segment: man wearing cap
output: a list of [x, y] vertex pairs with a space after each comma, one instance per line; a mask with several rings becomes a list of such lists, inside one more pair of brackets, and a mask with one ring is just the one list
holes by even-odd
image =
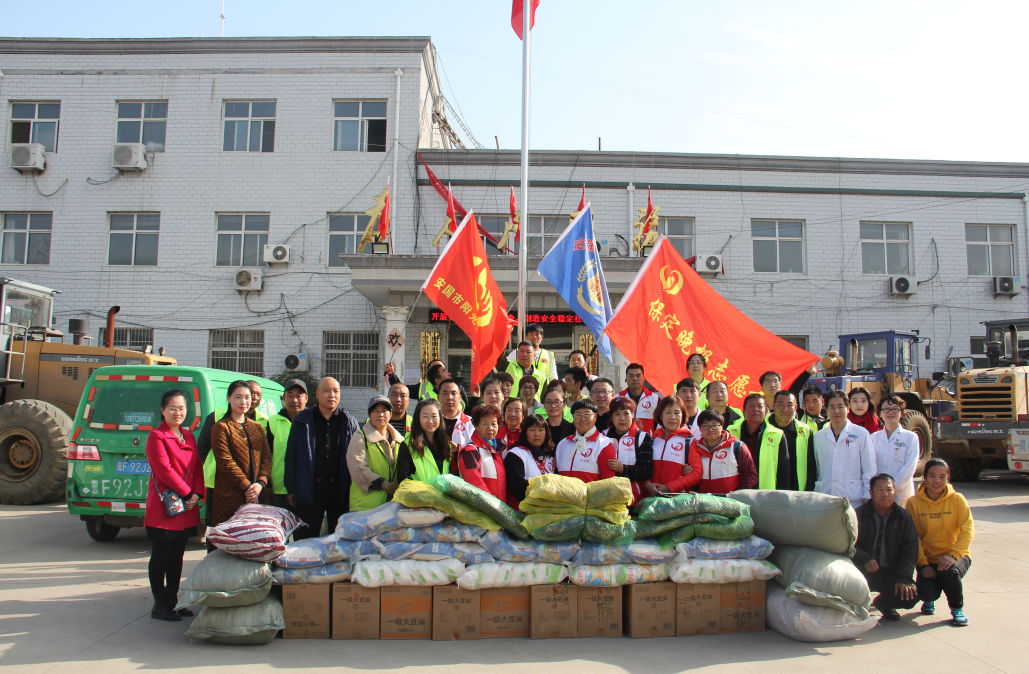
[[316, 393], [317, 406], [300, 411], [293, 419], [286, 448], [284, 481], [289, 507], [308, 525], [294, 532], [294, 540], [319, 536], [323, 518], [327, 519], [328, 531], [333, 531], [340, 516], [348, 510], [351, 478], [344, 456], [352, 439], [358, 432], [358, 424], [351, 414], [340, 406], [340, 387], [338, 381], [330, 377], [320, 379]]
[[397, 466], [397, 458], [403, 437], [389, 422], [393, 409], [393, 404], [388, 397], [378, 395], [371, 398], [368, 404], [368, 422], [353, 435], [347, 450], [346, 461], [352, 481], [350, 489], [350, 508], [352, 512], [370, 510], [385, 504], [390, 499], [399, 484]]
[[286, 449], [293, 419], [307, 407], [308, 399], [306, 383], [299, 379], [293, 379], [286, 382], [282, 401], [283, 405], [281, 410], [267, 420], [266, 434], [268, 446], [272, 448], [273, 461], [271, 474], [272, 504], [278, 507], [288, 508], [287, 493], [284, 482]]

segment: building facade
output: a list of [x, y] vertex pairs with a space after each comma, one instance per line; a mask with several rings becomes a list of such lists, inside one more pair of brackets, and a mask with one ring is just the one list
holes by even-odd
[[[381, 382], [382, 367], [392, 356], [406, 382], [416, 382], [427, 358], [439, 352], [455, 374], [468, 375], [469, 343], [418, 291], [446, 242], [432, 243], [444, 221], [446, 204], [429, 183], [419, 156], [490, 231], [502, 232], [511, 186], [519, 183], [518, 151], [463, 149], [442, 100], [430, 38], [235, 38], [115, 40], [0, 39], [0, 119], [5, 127], [0, 175], [0, 274], [58, 289], [54, 326], [62, 330], [71, 318], [91, 318], [98, 339], [108, 307], [120, 305], [114, 343], [132, 348], [163, 347], [181, 362], [272, 376], [282, 372], [288, 355], [304, 353], [313, 373], [340, 378], [346, 405], [359, 407]], [[890, 329], [915, 330], [932, 341], [931, 357], [919, 363], [922, 373], [946, 369], [949, 357], [977, 356], [984, 348], [981, 321], [1026, 315], [1028, 295], [1021, 280], [1029, 263], [1026, 218], [1029, 164], [644, 153], [533, 151], [527, 231], [531, 270], [567, 224], [585, 186], [594, 215], [612, 301], [616, 303], [643, 261], [631, 252], [632, 224], [651, 191], [663, 231], [684, 257], [721, 257], [722, 272], [708, 277], [716, 290], [765, 328], [818, 354], [837, 345], [837, 335]], [[547, 345], [563, 363], [572, 349], [590, 345], [590, 337], [544, 279], [530, 274], [527, 313], [545, 324]], [[393, 235], [388, 253], [356, 252], [368, 215], [389, 179]], [[46, 151], [46, 171], [11, 171], [12, 146], [38, 142]], [[517, 258], [494, 251], [490, 262], [511, 306], [517, 293]], [[141, 171], [114, 169], [115, 145], [144, 146], [147, 166]], [[264, 263], [264, 246], [289, 246], [288, 262]], [[240, 270], [262, 278], [260, 291], [236, 290]], [[623, 380], [620, 355], [615, 364], [597, 363], [598, 372]], [[394, 354], [386, 340], [395, 327], [407, 340]], [[890, 283], [910, 278], [909, 293]]]

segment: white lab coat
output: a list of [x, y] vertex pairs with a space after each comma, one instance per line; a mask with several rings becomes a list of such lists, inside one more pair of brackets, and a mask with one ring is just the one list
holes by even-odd
[[876, 458], [869, 433], [862, 427], [848, 421], [837, 439], [833, 433], [831, 424], [827, 424], [814, 435], [814, 449], [818, 472], [818, 477], [813, 491], [844, 497], [849, 500], [854, 508], [860, 507], [864, 499], [870, 499], [869, 481], [876, 473]]
[[902, 427], [898, 427], [891, 437], [887, 437], [887, 431], [884, 429], [871, 434], [871, 439], [875, 453], [877, 472], [892, 475], [896, 484], [896, 503], [903, 508], [907, 500], [915, 495], [914, 474], [920, 457], [920, 444], [917, 434]]

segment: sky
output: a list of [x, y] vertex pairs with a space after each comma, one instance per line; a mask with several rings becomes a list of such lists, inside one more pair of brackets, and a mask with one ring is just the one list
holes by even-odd
[[[1024, 28], [1029, 22], [1029, 3], [998, 1], [990, 3], [900, 0], [851, 3], [803, 2], [699, 2], [692, 0], [541, 0], [532, 34], [531, 149], [597, 150], [599, 137], [602, 150], [1021, 162], [1029, 158], [1029, 135], [1022, 130], [1026, 102]], [[510, 0], [392, 2], [225, 0], [225, 36], [431, 36], [441, 58], [444, 94], [482, 145], [514, 149], [520, 146], [521, 100], [521, 43], [510, 27]], [[0, 34], [23, 37], [218, 37], [221, 0], [178, 0], [172, 4], [107, 0], [97, 3], [50, 0], [44, 16], [33, 3], [5, 3]]]

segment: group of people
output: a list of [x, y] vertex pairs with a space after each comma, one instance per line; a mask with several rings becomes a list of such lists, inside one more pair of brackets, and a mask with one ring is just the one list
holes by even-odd
[[[861, 388], [824, 394], [815, 386], [802, 390], [800, 403], [775, 371], [760, 376], [761, 392], [745, 396], [741, 410], [731, 407], [725, 382], [705, 380], [706, 359], [700, 353], [689, 356], [687, 376], [677, 384], [675, 394], [664, 397], [647, 387], [644, 368], [635, 362], [626, 368], [627, 387], [616, 395], [613, 381], [586, 372], [586, 353], [574, 351], [562, 380], [557, 378], [554, 356], [541, 347], [543, 328], [531, 325], [503, 371], [494, 372], [469, 393], [453, 379], [442, 361], [429, 362], [426, 380], [413, 391], [387, 371], [391, 384], [387, 395], [370, 398], [364, 424], [340, 406], [340, 384], [329, 376], [319, 381], [314, 404], [309, 408], [307, 385], [299, 379], [286, 382], [282, 409], [269, 419], [257, 410], [262, 394], [257, 382], [234, 381], [227, 391], [227, 406], [208, 417], [197, 443], [181, 425], [186, 399], [180, 391], [170, 391], [162, 402], [163, 421], [146, 443], [154, 475], [147, 510], [147, 533], [154, 542], [151, 571], [155, 618], [179, 620], [172, 608], [186, 537], [196, 534], [198, 495], [205, 489], [209, 526], [227, 520], [242, 503], [271, 503], [291, 510], [310, 526], [293, 533], [296, 539], [318, 536], [323, 519], [331, 532], [343, 512], [373, 509], [387, 502], [404, 479], [427, 481], [438, 474], [453, 473], [518, 509], [531, 478], [552, 472], [588, 482], [622, 475], [631, 481], [635, 506], [642, 498], [690, 492], [725, 494], [740, 488], [816, 491], [847, 498], [860, 514], [859, 550], [870, 550], [860, 565], [881, 593], [877, 606], [891, 619], [899, 607], [913, 607], [913, 592], [923, 599], [923, 612], [931, 612], [941, 590], [947, 593], [956, 624], [965, 624], [959, 581], [968, 568], [972, 526], [967, 504], [942, 478], [928, 476], [916, 496], [913, 482], [920, 455], [918, 436], [900, 426], [905, 404], [897, 395], [885, 394], [873, 412], [871, 392]], [[906, 520], [914, 516], [919, 581], [913, 590], [898, 579], [891, 589], [884, 579], [910, 575]], [[160, 508], [160, 485], [168, 485], [186, 501], [188, 517], [163, 517]], [[877, 495], [888, 483], [895, 505], [883, 514]], [[943, 460], [933, 459], [933, 475], [949, 472]], [[419, 398], [412, 414], [407, 414], [412, 392]], [[946, 518], [930, 515], [941, 507], [948, 508]]]

